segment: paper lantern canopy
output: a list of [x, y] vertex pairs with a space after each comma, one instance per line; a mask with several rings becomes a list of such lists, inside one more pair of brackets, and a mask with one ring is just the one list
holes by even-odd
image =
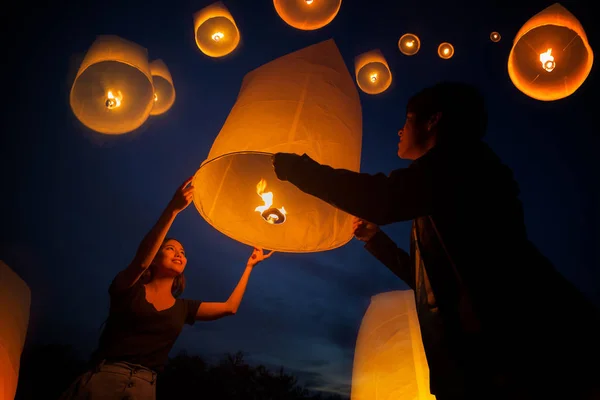
[[429, 379], [429, 370], [422, 342], [415, 304], [413, 290], [387, 292], [373, 296], [360, 326], [355, 349], [352, 378], [351, 400], [435, 400], [435, 396], [430, 394]]
[[593, 53], [581, 24], [573, 15], [560, 4], [556, 3], [537, 14], [525, 23], [516, 35], [508, 60], [508, 72], [511, 80], [516, 87], [525, 94], [537, 100], [550, 101], [561, 99], [569, 96], [575, 92], [587, 78], [592, 68], [593, 62]]
[[409, 56], [414, 55], [419, 51], [420, 47], [420, 42], [419, 37], [415, 35], [410, 33], [406, 33], [399, 39], [398, 46], [400, 51], [404, 54]]
[[308, 47], [274, 60], [249, 73], [244, 77], [237, 100], [213, 144], [208, 156], [194, 176], [194, 203], [201, 216], [218, 231], [242, 243], [282, 252], [314, 252], [332, 249], [342, 246], [352, 238], [351, 216], [316, 198], [302, 192], [290, 183], [277, 180], [270, 155], [279, 152], [306, 154], [318, 162], [338, 168], [359, 171], [362, 136], [361, 106], [356, 88], [333, 39]]
[[0, 261], [0, 322], [0, 367], [0, 399], [14, 399], [17, 387], [21, 357], [29, 323], [31, 296], [30, 290], [26, 283], [2, 261]]
[[123, 134], [134, 130], [141, 126], [149, 116], [153, 106], [154, 90], [146, 50], [140, 46], [116, 36], [107, 35], [98, 37], [87, 52], [74, 81], [70, 94], [70, 105], [76, 117], [86, 126], [95, 131], [106, 134]]
[[442, 42], [438, 47], [438, 56], [443, 59], [451, 59], [454, 54], [454, 48], [451, 43], [446, 42]]
[[490, 35], [490, 40], [493, 42], [499, 42], [501, 39], [501, 35], [497, 32], [492, 32]]
[[388, 89], [392, 81], [392, 75], [386, 60], [382, 53], [378, 50], [372, 50], [356, 57], [355, 62], [355, 68], [356, 80], [358, 85], [362, 91], [368, 94], [378, 94], [383, 92]]
[[152, 108], [151, 115], [159, 115], [164, 113], [170, 109], [174, 102], [176, 96], [172, 77], [165, 63], [161, 60], [155, 60], [150, 65], [150, 71], [152, 76], [154, 88], [154, 95], [153, 99], [154, 103]]
[[238, 45], [240, 41], [240, 33], [232, 16], [228, 10], [222, 2], [217, 2], [208, 6], [197, 12], [194, 16], [194, 28], [196, 43], [200, 50], [205, 54], [211, 57], [222, 57], [232, 52]]
[[329, 24], [336, 16], [341, 6], [341, 0], [274, 0], [274, 6], [277, 13], [286, 23], [295, 28], [303, 30], [315, 30], [323, 27]]

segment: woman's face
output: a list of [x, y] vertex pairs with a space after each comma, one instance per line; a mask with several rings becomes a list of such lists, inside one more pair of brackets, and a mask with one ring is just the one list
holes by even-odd
[[183, 247], [177, 240], [170, 239], [162, 245], [153, 262], [156, 268], [159, 268], [161, 272], [172, 273], [174, 276], [179, 275], [184, 271], [187, 261]]

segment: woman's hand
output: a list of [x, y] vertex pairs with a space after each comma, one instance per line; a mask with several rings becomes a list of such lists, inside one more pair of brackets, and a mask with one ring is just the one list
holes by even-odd
[[271, 251], [267, 254], [263, 254], [263, 249], [254, 247], [253, 251], [247, 262], [247, 266], [252, 268], [253, 267], [265, 259], [269, 258], [274, 252], [275, 251]]
[[190, 177], [177, 189], [175, 193], [168, 206], [171, 211], [178, 213], [182, 211], [192, 202], [193, 198], [193, 194], [194, 186], [191, 184], [193, 177]]
[[379, 230], [378, 226], [372, 223], [357, 217], [353, 217], [353, 223], [352, 227], [354, 236], [359, 240], [364, 242], [368, 242]]

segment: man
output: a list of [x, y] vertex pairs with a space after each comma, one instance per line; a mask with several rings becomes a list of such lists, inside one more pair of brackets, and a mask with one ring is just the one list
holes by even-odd
[[[591, 389], [598, 377], [598, 366], [583, 367], [598, 354], [598, 311], [577, 290], [558, 274], [550, 263], [527, 238], [518, 186], [511, 172], [482, 140], [486, 130], [487, 116], [484, 100], [475, 88], [461, 83], [440, 83], [417, 94], [409, 100], [405, 125], [399, 132], [398, 157], [413, 160], [409, 168], [395, 170], [390, 175], [358, 173], [318, 164], [306, 155], [280, 153], [273, 155], [273, 164], [278, 177], [348, 213], [357, 216], [354, 227], [357, 238], [365, 241], [368, 250], [414, 290], [424, 346], [430, 370], [431, 391], [439, 400], [456, 399], [529, 399], [546, 398], [593, 399], [598, 394]], [[400, 249], [376, 226], [413, 219], [410, 254]]]

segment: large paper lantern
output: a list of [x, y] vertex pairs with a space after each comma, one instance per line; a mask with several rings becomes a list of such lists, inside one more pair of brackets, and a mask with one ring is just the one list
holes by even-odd
[[86, 126], [95, 131], [106, 134], [123, 134], [134, 130], [141, 126], [147, 119], [153, 107], [153, 101], [154, 91], [146, 49], [134, 43], [113, 35], [99, 36], [87, 52], [74, 81], [70, 94], [70, 105], [76, 117]]
[[429, 380], [429, 371], [421, 338], [413, 291], [405, 290], [382, 293], [372, 297], [371, 302], [363, 318], [358, 334], [354, 358], [352, 379], [351, 400], [436, 400], [430, 393]]
[[154, 86], [154, 99], [153, 97], [154, 104], [150, 115], [159, 115], [169, 110], [173, 104], [176, 96], [174, 87], [172, 77], [165, 63], [161, 60], [156, 60], [149, 64]]
[[305, 30], [315, 30], [323, 27], [330, 23], [336, 16], [341, 6], [341, 0], [274, 0], [274, 6], [277, 13], [287, 24], [298, 29]]
[[217, 2], [208, 6], [197, 12], [194, 16], [194, 28], [196, 43], [200, 50], [205, 54], [211, 57], [222, 57], [232, 52], [238, 45], [240, 41], [240, 33], [232, 16], [228, 10], [222, 2]]
[[593, 53], [581, 24], [573, 15], [560, 4], [556, 3], [537, 14], [527, 21], [518, 32], [514, 40], [508, 61], [508, 73], [514, 85], [525, 94], [535, 99], [546, 101], [557, 100], [571, 95], [583, 84], [592, 69], [593, 61]]
[[207, 157], [194, 177], [194, 203], [203, 218], [217, 230], [242, 243], [283, 252], [314, 252], [333, 249], [343, 245], [351, 239], [351, 216], [310, 195], [304, 193], [288, 182], [279, 181], [274, 173], [271, 156], [275, 152], [305, 153], [318, 162], [338, 168], [359, 171], [361, 154], [362, 128], [361, 108], [355, 84], [333, 39], [308, 47], [274, 60], [249, 73], [245, 76], [236, 102], [216, 139]]
[[29, 323], [31, 297], [28, 285], [2, 261], [0, 261], [0, 382], [0, 399], [13, 399], [16, 393], [20, 366], [20, 361]]
[[454, 49], [453, 45], [447, 42], [442, 42], [438, 47], [438, 56], [443, 59], [449, 59], [453, 57], [454, 53]]
[[388, 89], [392, 81], [392, 75], [386, 60], [382, 53], [378, 50], [374, 50], [361, 54], [355, 58], [355, 68], [356, 80], [358, 85], [362, 91], [368, 94], [378, 94], [383, 92]]
[[398, 46], [400, 51], [404, 54], [409, 56], [414, 55], [419, 51], [420, 47], [420, 39], [415, 35], [410, 33], [406, 33], [399, 39]]

